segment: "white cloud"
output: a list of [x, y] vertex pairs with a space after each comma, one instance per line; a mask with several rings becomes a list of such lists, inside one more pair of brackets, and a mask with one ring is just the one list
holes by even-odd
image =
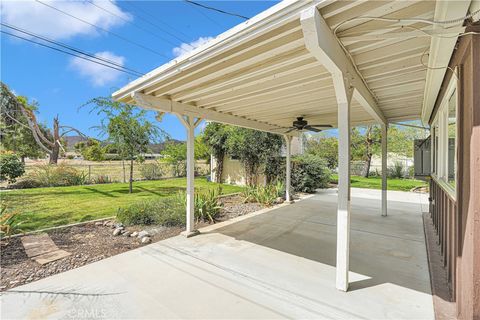
[[213, 39], [215, 39], [212, 37], [201, 37], [196, 40], [187, 44], [188, 43], [183, 43], [179, 46], [172, 49], [173, 53], [175, 57], [177, 57], [186, 54], [190, 52], [196, 48], [204, 44]]
[[[23, 1], [1, 0], [1, 18], [2, 22], [57, 40], [62, 39], [67, 39], [77, 35], [95, 35], [99, 33], [97, 29], [85, 23], [64, 14], [35, 1]], [[55, 7], [72, 15], [108, 30], [113, 27], [126, 23], [122, 19], [111, 14], [94, 6], [90, 3], [85, 1], [62, 1], [42, 0], [47, 4]], [[99, 6], [127, 20], [133, 19], [128, 13], [124, 12], [116, 5], [109, 1], [94, 0], [93, 2]]]
[[[114, 82], [121, 76], [121, 72], [107, 67], [102, 65], [96, 64], [80, 58], [76, 57], [70, 59], [70, 66], [75, 70], [85, 77], [89, 79], [94, 86], [103, 86]], [[105, 51], [96, 53], [95, 56], [110, 60], [122, 66], [124, 65], [125, 61], [125, 57], [116, 55], [111, 52]]]

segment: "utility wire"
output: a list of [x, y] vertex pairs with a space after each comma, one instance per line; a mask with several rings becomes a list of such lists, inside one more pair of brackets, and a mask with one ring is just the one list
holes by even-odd
[[80, 21], [93, 27], [99, 30], [103, 31], [112, 35], [124, 41], [141, 48], [145, 50], [166, 58], [168, 58], [167, 56], [162, 53], [131, 40], [119, 34], [113, 32], [82, 19], [71, 14], [39, 0], [36, 0], [36, 2], [48, 7], [61, 13], [68, 16]]
[[91, 0], [87, 0], [87, 2], [99, 9], [110, 14], [111, 15], [116, 17], [130, 24], [138, 29], [148, 33], [154, 36], [163, 41], [167, 42], [173, 46], [177, 46], [177, 44], [172, 42], [169, 40], [160, 36], [157, 34], [136, 24], [125, 18], [115, 13], [96, 4]]
[[228, 15], [233, 16], [246, 20], [250, 19], [250, 18], [239, 14], [226, 11], [213, 7], [202, 4], [194, 1], [188, 0], [184, 0], [184, 1], [193, 5], [195, 5], [205, 9], [214, 11], [220, 13]]
[[102, 61], [134, 73], [141, 77], [144, 73], [131, 69], [120, 64], [114, 61], [107, 59], [86, 51], [73, 47], [64, 43], [59, 42], [49, 38], [33, 33], [21, 28], [8, 24], [2, 22], [0, 25], [14, 30], [30, 36], [44, 41], [75, 52], [92, 58], [98, 60]]
[[187, 4], [191, 5], [191, 6], [194, 10], [200, 14], [208, 20], [212, 22], [214, 24], [218, 26], [223, 29], [225, 26], [221, 24], [214, 19], [210, 17], [205, 13], [201, 9], [194, 5], [192, 5], [185, 1]]
[[[158, 17], [154, 16], [144, 9], [131, 3], [124, 1], [126, 2], [122, 2], [123, 5], [126, 5], [131, 8], [137, 9], [137, 11], [141, 11], [144, 15], [146, 15], [163, 24], [169, 28], [176, 31], [177, 32], [182, 35], [182, 38], [167, 30], [153, 22], [149, 19], [145, 18], [137, 12], [136, 15], [137, 18], [166, 33], [180, 41], [184, 43], [188, 43], [188, 40], [189, 36], [184, 33], [180, 30], [175, 28], [164, 22], [159, 20]], [[114, 4], [116, 3], [112, 1], [114, 0], [108, 0], [112, 3]]]
[[122, 72], [135, 76], [139, 76], [137, 74], [133, 73], [109, 64], [104, 63], [90, 59], [83, 55], [75, 54], [46, 44], [29, 39], [9, 32], [2, 30], [0, 30], [0, 32], [16, 38], [36, 44], [47, 48], [73, 56], [83, 59], [87, 61], [101, 65]]

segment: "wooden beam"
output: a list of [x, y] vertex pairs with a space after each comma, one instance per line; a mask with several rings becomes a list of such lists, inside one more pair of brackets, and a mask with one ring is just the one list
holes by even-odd
[[283, 129], [287, 130], [288, 129], [266, 123], [248, 119], [211, 110], [207, 109], [204, 109], [191, 105], [184, 104], [165, 98], [156, 97], [135, 92], [131, 96], [134, 101], [135, 100], [137, 105], [143, 108], [148, 109], [182, 115], [192, 116], [203, 119], [238, 126], [277, 134], [281, 134]]
[[307, 48], [325, 67], [331, 74], [349, 78], [349, 80], [355, 89], [354, 97], [377, 122], [381, 123], [386, 123], [387, 121], [377, 104], [375, 99], [372, 95], [351, 61], [343, 50], [338, 41], [327, 24], [324, 19], [314, 6], [305, 10], [301, 14], [301, 22], [304, 35], [305, 44]]

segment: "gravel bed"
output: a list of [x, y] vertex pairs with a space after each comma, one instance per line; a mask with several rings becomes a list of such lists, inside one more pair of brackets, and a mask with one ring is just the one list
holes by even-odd
[[[54, 242], [58, 247], [71, 253], [70, 256], [42, 265], [28, 258], [24, 250], [20, 237], [10, 239], [8, 245], [3, 239], [1, 243], [0, 280], [0, 291], [4, 291], [14, 287], [34, 281], [97, 261], [145, 245], [137, 238], [123, 235], [113, 236], [113, 228], [110, 226], [96, 225], [95, 222], [83, 225], [49, 231], [48, 233]], [[170, 227], [152, 236], [152, 242], [162, 240], [178, 234], [184, 229], [179, 227]], [[141, 229], [141, 227], [130, 227], [126, 230], [133, 232]]]
[[[10, 239], [8, 243], [3, 239], [0, 243], [0, 292], [34, 281], [97, 261], [140, 247], [149, 243], [159, 241], [180, 234], [184, 229], [183, 227], [143, 226], [124, 227], [121, 234], [114, 236], [114, 222], [107, 224], [100, 222], [86, 224], [52, 230], [47, 232], [58, 247], [71, 253], [70, 256], [42, 265], [28, 258], [24, 250], [20, 237]], [[237, 196], [226, 197], [221, 199], [223, 207], [219, 221], [224, 221], [256, 211], [266, 207], [257, 203], [243, 203], [243, 197]], [[139, 238], [125, 235], [139, 232], [145, 229], [149, 234], [149, 241], [144, 243]], [[198, 223], [197, 228], [207, 225], [206, 223]]]
[[257, 203], [244, 203], [242, 196], [236, 195], [238, 196], [227, 197], [220, 199], [223, 205], [222, 212], [221, 216], [219, 220], [224, 221], [230, 219], [250, 213], [263, 209], [265, 206], [261, 204]]

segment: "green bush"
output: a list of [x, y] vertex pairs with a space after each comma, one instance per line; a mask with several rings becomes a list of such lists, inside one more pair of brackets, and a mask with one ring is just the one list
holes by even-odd
[[82, 185], [88, 183], [88, 176], [87, 174], [76, 169], [63, 164], [57, 165], [45, 165], [37, 166], [34, 171], [28, 174], [26, 178], [28, 180], [33, 180], [40, 187], [70, 186], [77, 185]]
[[244, 202], [255, 202], [263, 204], [267, 206], [273, 205], [278, 197], [283, 197], [285, 193], [285, 187], [283, 183], [279, 182], [275, 185], [259, 186], [247, 186], [242, 193], [243, 199], [244, 197]]
[[179, 202], [177, 197], [168, 197], [151, 200], [139, 201], [125, 208], [120, 208], [117, 213], [117, 220], [126, 225], [153, 225], [151, 224], [168, 226], [181, 225], [185, 225], [185, 206], [183, 203]]
[[[185, 192], [179, 192], [176, 196], [137, 202], [125, 208], [120, 208], [117, 213], [117, 220], [126, 225], [163, 225], [167, 226], [180, 225], [185, 225], [186, 197]], [[219, 200], [221, 192], [221, 188], [209, 190], [207, 193], [195, 194], [194, 205], [194, 215], [196, 221], [216, 222], [220, 214], [222, 206]]]
[[140, 166], [140, 171], [144, 179], [149, 180], [158, 180], [162, 178], [165, 174], [163, 168], [160, 164], [154, 163], [145, 163]]
[[294, 191], [303, 192], [314, 193], [317, 188], [327, 188], [331, 178], [331, 171], [328, 169], [326, 161], [313, 155], [305, 154], [306, 155], [299, 156], [292, 159], [291, 182], [291, 186]]
[[17, 178], [22, 176], [25, 172], [25, 165], [21, 161], [17, 155], [12, 153], [2, 153], [0, 156], [0, 180], [4, 181], [6, 180], [9, 182], [15, 182]]
[[389, 178], [404, 178], [404, 166], [402, 162], [398, 161], [396, 161], [393, 166], [389, 167], [388, 170], [388, 174]]

